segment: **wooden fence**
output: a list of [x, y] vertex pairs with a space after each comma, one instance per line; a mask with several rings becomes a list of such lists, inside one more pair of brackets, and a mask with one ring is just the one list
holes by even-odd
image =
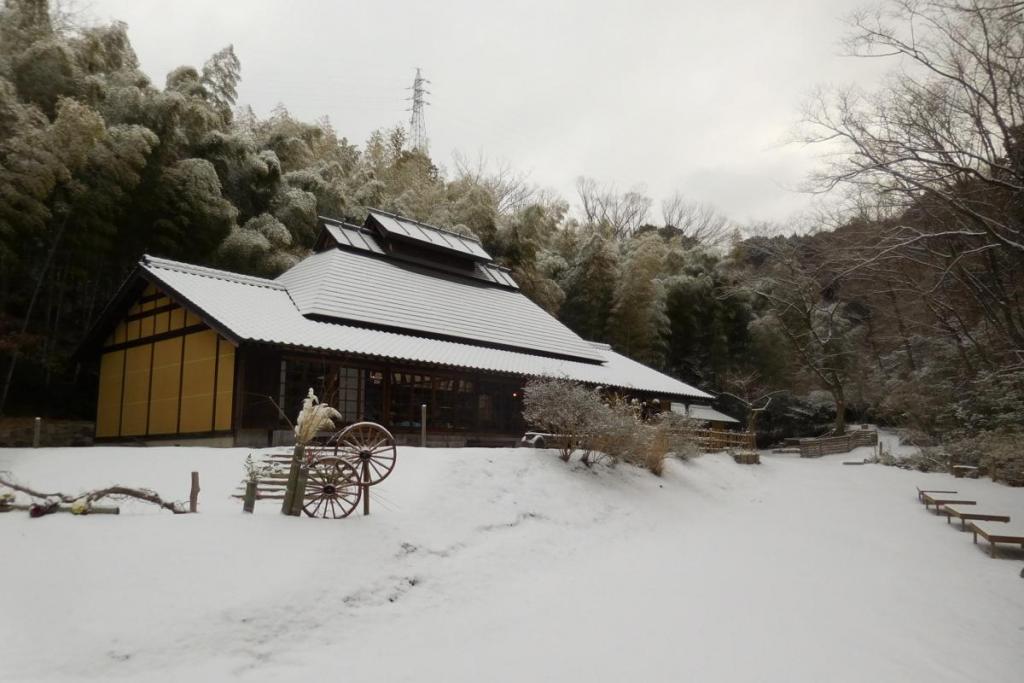
[[693, 434], [702, 452], [714, 452], [732, 449], [756, 450], [756, 435], [751, 432], [742, 432], [711, 429], [694, 429]]
[[875, 446], [878, 442], [878, 435], [875, 430], [862, 429], [850, 431], [845, 436], [832, 437], [799, 439], [800, 457], [818, 457], [831, 454], [846, 453], [857, 447], [864, 446]]

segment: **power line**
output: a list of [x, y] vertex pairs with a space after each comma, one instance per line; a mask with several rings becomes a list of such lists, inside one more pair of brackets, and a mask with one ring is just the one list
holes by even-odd
[[429, 148], [429, 142], [426, 131], [424, 112], [424, 107], [429, 104], [424, 97], [431, 92], [424, 87], [431, 82], [421, 76], [421, 68], [417, 68], [413, 84], [410, 89], [412, 94], [407, 100], [412, 102], [412, 106], [405, 111], [411, 111], [409, 126], [409, 132], [412, 149], [427, 153]]

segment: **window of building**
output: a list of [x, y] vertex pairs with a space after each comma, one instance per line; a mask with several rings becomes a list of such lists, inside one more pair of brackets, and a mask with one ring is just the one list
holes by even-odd
[[359, 421], [363, 412], [361, 399], [362, 379], [363, 370], [357, 368], [339, 367], [337, 371], [337, 398], [335, 406], [341, 414], [344, 423], [353, 423]]
[[363, 374], [363, 411], [360, 420], [375, 422], [379, 423], [384, 421], [383, 403], [384, 399], [384, 373], [376, 370], [365, 370]]
[[432, 428], [453, 431], [467, 431], [475, 428], [476, 409], [476, 398], [474, 392], [474, 383], [468, 380], [445, 377], [436, 377], [434, 383], [434, 408], [430, 412], [430, 416], [433, 423]]
[[283, 377], [280, 406], [290, 421], [295, 421], [310, 387], [322, 402], [333, 405], [337, 394], [337, 382], [331, 376], [331, 366], [322, 361], [288, 359], [282, 361], [281, 371]]
[[479, 391], [477, 398], [479, 429], [484, 432], [515, 433], [522, 431], [525, 427], [522, 417], [522, 391], [518, 384], [499, 381], [479, 382]]
[[391, 374], [391, 411], [390, 422], [393, 427], [399, 429], [419, 428], [421, 423], [421, 404], [428, 404], [428, 421], [430, 418], [430, 407], [432, 400], [432, 376], [424, 374], [394, 371]]

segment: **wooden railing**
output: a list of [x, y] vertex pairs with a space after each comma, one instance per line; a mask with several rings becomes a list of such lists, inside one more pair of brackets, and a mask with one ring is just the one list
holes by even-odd
[[845, 435], [836, 437], [799, 439], [800, 457], [818, 457], [831, 454], [846, 453], [859, 446], [875, 446], [878, 442], [878, 435], [875, 430], [860, 429], [851, 431]]
[[751, 432], [743, 432], [708, 429], [696, 429], [692, 432], [702, 452], [714, 452], [732, 449], [756, 450], [756, 435]]

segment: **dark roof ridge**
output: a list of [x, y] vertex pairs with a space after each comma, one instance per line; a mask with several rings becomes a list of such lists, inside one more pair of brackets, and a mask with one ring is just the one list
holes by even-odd
[[159, 268], [165, 268], [182, 272], [254, 286], [280, 290], [287, 290], [282, 284], [273, 280], [217, 269], [182, 262], [144, 254], [138, 263], [144, 266], [148, 265]]
[[436, 226], [400, 215], [374, 208], [369, 208], [367, 212], [382, 214], [398, 220], [416, 224], [420, 226], [460, 238], [467, 239], [476, 243], [482, 245], [481, 239], [471, 232], [467, 235], [449, 229]]
[[344, 227], [361, 231], [372, 233], [373, 231], [366, 227], [358, 224], [349, 222], [345, 220], [322, 215], [316, 217], [320, 220]]
[[[476, 271], [472, 273], [447, 267], [421, 259], [389, 253], [378, 247], [378, 251], [365, 249], [357, 245], [342, 243], [331, 234], [330, 238], [336, 248], [359, 254], [365, 256], [398, 262], [409, 263], [438, 272], [465, 278], [491, 285], [519, 291], [519, 286], [511, 276], [512, 269], [492, 261], [476, 261], [476, 267], [483, 270], [497, 271], [509, 275], [508, 282], [501, 281], [492, 274], [488, 276], [480, 276]], [[317, 245], [325, 232], [330, 234], [330, 229], [345, 231], [356, 231], [372, 239], [377, 243], [375, 231], [366, 227], [322, 216], [318, 216], [324, 223], [324, 230], [318, 238]]]

